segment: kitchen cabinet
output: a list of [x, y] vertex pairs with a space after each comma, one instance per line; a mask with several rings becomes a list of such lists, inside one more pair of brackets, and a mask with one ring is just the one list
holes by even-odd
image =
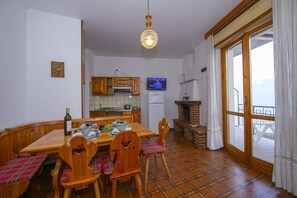
[[99, 76], [101, 77], [94, 77], [96, 76], [92, 77], [92, 95], [114, 95], [113, 87], [131, 87], [132, 89], [131, 95], [139, 95], [140, 93], [140, 78], [138, 77], [105, 77]]
[[105, 112], [97, 111], [90, 111], [90, 118], [103, 117], [107, 116], [106, 115], [106, 113]]
[[140, 78], [138, 77], [132, 77], [132, 95], [139, 95], [140, 93]]
[[131, 87], [131, 78], [127, 77], [117, 77], [113, 78], [114, 82], [113, 80], [113, 85], [116, 87]]
[[133, 122], [137, 122], [141, 124], [141, 110], [132, 110], [133, 120]]
[[112, 89], [113, 83], [113, 78], [109, 77], [92, 77], [92, 95], [113, 95], [114, 93]]

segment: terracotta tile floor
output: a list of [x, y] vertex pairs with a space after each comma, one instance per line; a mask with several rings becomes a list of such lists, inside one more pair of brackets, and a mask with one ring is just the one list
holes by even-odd
[[[199, 149], [194, 147], [192, 142], [187, 141], [183, 138], [182, 134], [171, 131], [166, 139], [167, 141], [167, 150], [165, 155], [172, 177], [170, 180], [165, 172], [160, 159], [158, 159], [158, 169], [153, 158], [150, 161], [148, 184], [148, 192], [144, 193], [144, 197], [172, 198], [177, 197], [203, 197], [207, 198], [218, 197], [241, 197], [245, 198], [252, 197], [270, 198], [275, 197], [295, 197], [281, 189], [275, 188], [270, 178], [265, 176], [258, 172], [248, 167], [244, 164], [238, 161], [230, 155], [225, 150], [214, 151], [210, 151], [206, 149]], [[53, 191], [51, 187], [51, 177], [50, 172], [54, 165], [45, 166], [43, 174], [38, 177], [30, 186], [26, 192], [21, 197], [53, 197]], [[137, 197], [135, 185], [130, 183], [119, 183], [117, 190], [117, 197], [123, 198], [128, 197]], [[93, 187], [87, 189], [73, 192], [71, 197], [94, 197]], [[101, 197], [110, 197], [110, 186], [105, 192], [101, 192]], [[142, 168], [144, 171], [144, 157], [142, 160]], [[141, 176], [142, 181], [144, 181], [144, 174], [142, 171]]]

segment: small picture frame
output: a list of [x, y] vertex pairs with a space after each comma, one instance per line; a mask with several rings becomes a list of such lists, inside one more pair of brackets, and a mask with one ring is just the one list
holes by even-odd
[[64, 62], [51, 61], [51, 77], [55, 77], [64, 78]]

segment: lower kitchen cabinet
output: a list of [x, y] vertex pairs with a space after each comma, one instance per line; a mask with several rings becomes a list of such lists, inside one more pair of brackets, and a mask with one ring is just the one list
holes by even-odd
[[105, 112], [97, 111], [90, 111], [90, 118], [103, 117], [107, 116], [106, 115], [106, 113]]
[[135, 122], [137, 122], [141, 124], [141, 110], [132, 110], [133, 120]]
[[141, 123], [141, 110], [133, 110], [131, 111], [90, 111], [90, 118], [102, 117], [109, 116], [119, 116], [132, 115], [133, 117], [133, 122]]

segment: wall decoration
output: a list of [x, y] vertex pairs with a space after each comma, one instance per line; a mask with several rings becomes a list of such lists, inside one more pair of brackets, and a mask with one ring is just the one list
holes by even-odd
[[64, 78], [64, 62], [61, 62], [51, 61], [51, 77], [57, 77]]

